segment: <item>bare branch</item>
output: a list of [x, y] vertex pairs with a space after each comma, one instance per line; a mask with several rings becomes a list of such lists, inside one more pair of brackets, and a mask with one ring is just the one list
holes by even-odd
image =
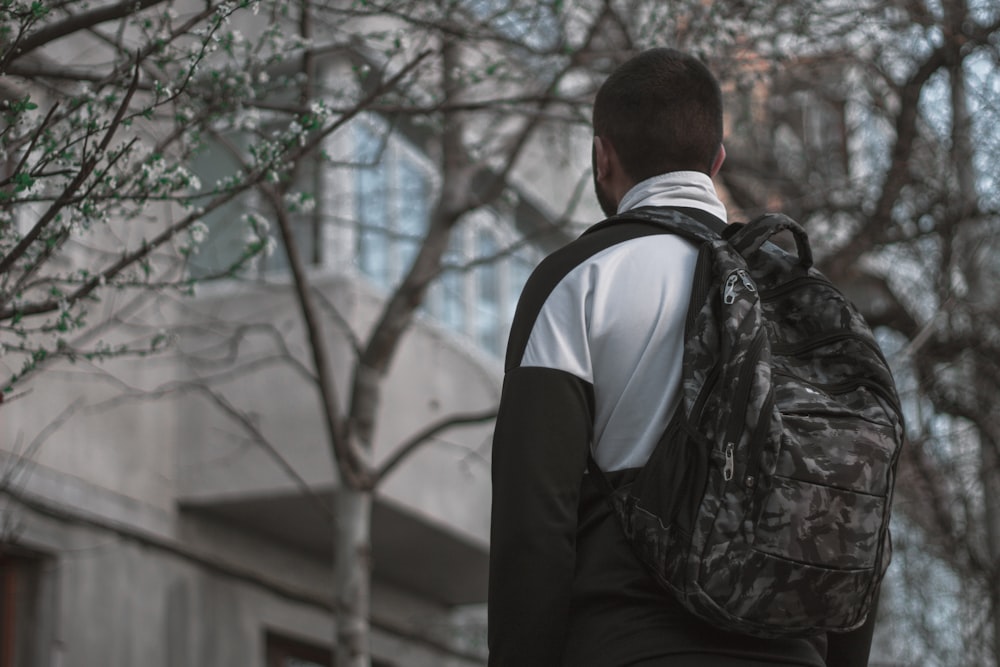
[[115, 4], [101, 6], [78, 14], [72, 14], [67, 18], [39, 29], [23, 38], [0, 59], [0, 72], [5, 72], [9, 63], [53, 41], [100, 24], [135, 14], [153, 6], [166, 2], [166, 0], [123, 0]]
[[76, 413], [83, 403], [84, 398], [78, 398], [65, 408], [32, 439], [23, 452], [12, 452], [16, 458], [0, 477], [0, 489], [12, 489], [18, 483], [18, 479], [28, 466], [33, 464], [33, 460], [38, 451], [50, 437], [60, 430]]
[[294, 483], [301, 494], [332, 524], [334, 520], [333, 508], [319, 498], [309, 485], [288, 462], [264, 434], [260, 430], [256, 422], [245, 413], [234, 406], [218, 392], [214, 391], [207, 386], [198, 384], [190, 384], [186, 387], [205, 395], [225, 414], [241, 426], [252, 439], [282, 470]]
[[397, 466], [403, 462], [419, 448], [440, 434], [453, 428], [484, 423], [495, 419], [497, 412], [495, 407], [481, 412], [453, 415], [434, 422], [399, 445], [391, 456], [381, 464], [373, 476], [373, 486], [377, 487]]
[[278, 223], [292, 276], [297, 300], [306, 330], [323, 407], [322, 412], [327, 435], [343, 482], [354, 488], [370, 488], [370, 474], [362, 457], [352, 446], [347, 429], [340, 412], [335, 384], [331, 372], [329, 356], [307, 278], [292, 227], [280, 195], [274, 188], [263, 183], [260, 189], [270, 201]]
[[919, 122], [919, 100], [927, 83], [936, 72], [946, 65], [948, 57], [947, 47], [941, 47], [933, 51], [900, 90], [899, 113], [896, 120], [895, 138], [889, 170], [884, 180], [874, 213], [868, 217], [868, 221], [853, 237], [850, 242], [838, 249], [835, 258], [830, 258], [827, 263], [834, 270], [830, 277], [839, 282], [847, 282], [847, 273], [854, 264], [851, 260], [861, 255], [862, 250], [874, 247], [884, 242], [892, 225], [891, 211], [908, 180], [910, 164]]
[[313, 289], [312, 291], [317, 303], [344, 335], [356, 356], [361, 354], [362, 350], [362, 346], [360, 341], [354, 332], [350, 323], [337, 307], [331, 302], [321, 290], [317, 289]]

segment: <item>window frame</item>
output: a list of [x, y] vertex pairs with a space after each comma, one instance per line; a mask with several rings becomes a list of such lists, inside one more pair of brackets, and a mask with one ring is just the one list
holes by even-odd
[[47, 662], [47, 638], [51, 628], [48, 617], [52, 610], [49, 598], [50, 586], [46, 580], [48, 559], [45, 555], [6, 544], [0, 543], [0, 667], [23, 667]]
[[286, 663], [289, 659], [305, 661], [323, 667], [333, 667], [334, 658], [332, 649], [313, 643], [297, 639], [268, 630], [265, 634], [265, 661], [266, 667], [291, 667]]
[[[312, 641], [293, 637], [289, 635], [269, 629], [264, 632], [265, 650], [265, 667], [291, 667], [285, 662], [289, 659], [305, 661], [323, 667], [334, 667], [335, 663], [334, 652], [332, 648]], [[395, 667], [394, 663], [372, 656], [372, 667]]]
[[[450, 250], [455, 267], [442, 273], [428, 294], [427, 309], [430, 315], [445, 328], [472, 342], [476, 348], [495, 358], [503, 358], [513, 314], [527, 278], [544, 256], [539, 249], [524, 241], [501, 213], [491, 208], [484, 208], [467, 215], [452, 231]], [[446, 279], [454, 275], [459, 276], [461, 299], [462, 326], [456, 327], [444, 317], [450, 306], [445, 300]], [[497, 300], [494, 314], [484, 313], [480, 300], [481, 279], [484, 272], [494, 272]], [[479, 264], [485, 257], [480, 251], [480, 241], [485, 233], [493, 238], [495, 260]], [[494, 320], [495, 333], [487, 336], [491, 341], [484, 340], [481, 318], [486, 316]]]
[[[354, 161], [351, 168], [354, 173], [353, 217], [355, 221], [354, 259], [358, 273], [381, 289], [388, 290], [397, 285], [418, 252], [429, 224], [433, 203], [439, 195], [441, 180], [433, 162], [388, 124], [369, 114], [358, 118], [352, 124], [350, 152]], [[366, 227], [363, 211], [366, 204], [359, 180], [375, 170], [381, 170], [385, 192], [381, 202], [386, 220], [382, 226]], [[413, 204], [405, 201], [403, 168], [412, 170], [422, 182], [423, 228], [415, 237], [404, 222], [405, 217], [412, 209]], [[381, 239], [385, 276], [374, 275], [365, 269], [364, 239], [370, 235]], [[369, 156], [360, 136], [362, 132], [369, 133], [378, 152]]]

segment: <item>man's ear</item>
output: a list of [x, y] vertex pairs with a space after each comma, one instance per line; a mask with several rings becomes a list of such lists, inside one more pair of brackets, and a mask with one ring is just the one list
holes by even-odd
[[593, 141], [593, 160], [594, 178], [596, 182], [602, 183], [606, 183], [610, 176], [611, 164], [611, 151], [613, 151], [609, 142], [596, 134]]
[[719, 149], [713, 161], [709, 175], [713, 178], [719, 171], [726, 158], [726, 152], [724, 147], [721, 143]]

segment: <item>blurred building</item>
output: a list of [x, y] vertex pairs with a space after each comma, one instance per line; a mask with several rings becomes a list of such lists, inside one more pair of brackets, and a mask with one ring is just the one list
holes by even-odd
[[[332, 665], [332, 509], [338, 485], [310, 371], [311, 359], [281, 248], [238, 277], [201, 286], [194, 296], [168, 295], [130, 310], [121, 302], [100, 307], [127, 313], [106, 338], [117, 343], [161, 327], [177, 351], [144, 359], [55, 365], [4, 408], [0, 432], [0, 667], [309, 667]], [[372, 518], [372, 644], [374, 664], [380, 667], [462, 667], [484, 664], [486, 583], [488, 556], [490, 423], [441, 432], [395, 470], [378, 491]], [[298, 174], [311, 198], [297, 207], [296, 231], [321, 308], [340, 397], [348, 395], [355, 337], [363, 336], [416, 251], [441, 183], [420, 130], [370, 114], [359, 118], [326, 145], [331, 164], [303, 163]], [[561, 241], [549, 228], [551, 214], [531, 202], [551, 185], [523, 175], [535, 192], [507, 196], [504, 206], [471, 214], [452, 235], [447, 268], [430, 293], [386, 380], [375, 446], [375, 460], [384, 460], [413, 434], [448, 415], [487, 410], [498, 403], [506, 332], [520, 288], [545, 248]], [[268, 216], [250, 194], [207, 215], [208, 234], [188, 268], [195, 277], [212, 275], [241, 251], [247, 215]], [[224, 150], [207, 150], [195, 158], [191, 169], [207, 184], [233, 170]], [[535, 236], [532, 244], [521, 241], [527, 228]]]

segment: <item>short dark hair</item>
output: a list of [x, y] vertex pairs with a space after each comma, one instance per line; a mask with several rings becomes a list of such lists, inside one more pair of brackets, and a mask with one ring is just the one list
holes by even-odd
[[598, 91], [593, 110], [594, 133], [612, 143], [627, 175], [636, 182], [670, 171], [691, 170], [709, 173], [722, 142], [723, 128], [722, 96], [718, 82], [705, 65], [695, 57], [673, 49], [657, 48], [642, 52], [621, 65], [611, 74]]

